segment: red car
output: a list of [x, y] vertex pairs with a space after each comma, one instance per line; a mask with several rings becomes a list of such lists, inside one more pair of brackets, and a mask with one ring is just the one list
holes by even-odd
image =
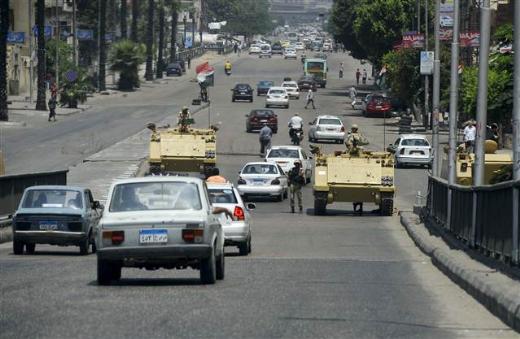
[[392, 104], [391, 103], [390, 98], [385, 97], [381, 96], [372, 96], [369, 100], [364, 111], [364, 115], [368, 117], [390, 117], [391, 115]]
[[247, 120], [246, 121], [246, 130], [248, 133], [254, 130], [260, 130], [263, 126], [265, 122], [271, 129], [273, 133], [277, 133], [278, 127], [278, 121], [277, 116], [272, 110], [264, 109], [254, 109], [250, 113], [246, 115]]

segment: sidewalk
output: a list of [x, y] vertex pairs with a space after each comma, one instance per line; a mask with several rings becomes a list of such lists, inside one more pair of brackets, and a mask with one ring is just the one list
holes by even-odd
[[520, 270], [506, 266], [496, 262], [491, 262], [489, 258], [481, 257], [478, 253], [464, 247], [456, 242], [451, 236], [432, 226], [425, 225], [417, 215], [407, 212], [401, 212], [400, 216], [402, 224], [418, 247], [426, 254], [430, 256], [433, 263], [452, 280], [499, 318], [505, 323], [520, 332]]

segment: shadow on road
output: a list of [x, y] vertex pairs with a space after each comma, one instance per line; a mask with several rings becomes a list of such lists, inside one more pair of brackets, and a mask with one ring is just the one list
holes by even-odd
[[[118, 281], [114, 281], [107, 287], [114, 286], [139, 286], [148, 287], [171, 286], [186, 286], [203, 285], [200, 280], [201, 279], [195, 278], [144, 278], [123, 278]], [[89, 286], [99, 286], [97, 282], [94, 280], [88, 283]]]

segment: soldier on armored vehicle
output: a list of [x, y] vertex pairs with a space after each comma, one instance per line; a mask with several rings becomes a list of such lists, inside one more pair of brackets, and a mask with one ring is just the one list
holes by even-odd
[[177, 123], [179, 127], [180, 133], [184, 133], [188, 132], [189, 126], [194, 122], [189, 111], [188, 107], [184, 106], [181, 111], [180, 113], [179, 111]]
[[351, 131], [348, 136], [345, 142], [345, 144], [347, 148], [347, 152], [351, 154], [358, 154], [360, 149], [359, 147], [361, 146], [368, 145], [369, 143], [367, 139], [359, 132], [358, 131], [358, 126], [357, 124], [353, 124], [351, 128]]

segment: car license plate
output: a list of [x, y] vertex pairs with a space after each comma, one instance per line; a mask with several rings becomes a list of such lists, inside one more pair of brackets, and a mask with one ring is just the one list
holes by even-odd
[[58, 225], [57, 221], [40, 221], [39, 224], [40, 230], [56, 230], [58, 229]]
[[413, 155], [414, 154], [418, 154], [423, 155], [424, 154], [423, 151], [412, 151], [409, 153]]
[[265, 123], [263, 122], [267, 122], [267, 120], [260, 120], [260, 122]]
[[327, 128], [328, 131], [335, 131], [335, 129], [333, 128]]
[[253, 182], [254, 185], [260, 185], [264, 184], [264, 180], [262, 179], [254, 179]]
[[149, 244], [164, 244], [168, 242], [168, 234], [166, 229], [141, 229], [139, 232], [139, 243], [144, 245]]
[[245, 95], [247, 93], [245, 92], [240, 92], [241, 95]]
[[381, 106], [376, 106], [376, 109], [381, 109], [383, 107]]

